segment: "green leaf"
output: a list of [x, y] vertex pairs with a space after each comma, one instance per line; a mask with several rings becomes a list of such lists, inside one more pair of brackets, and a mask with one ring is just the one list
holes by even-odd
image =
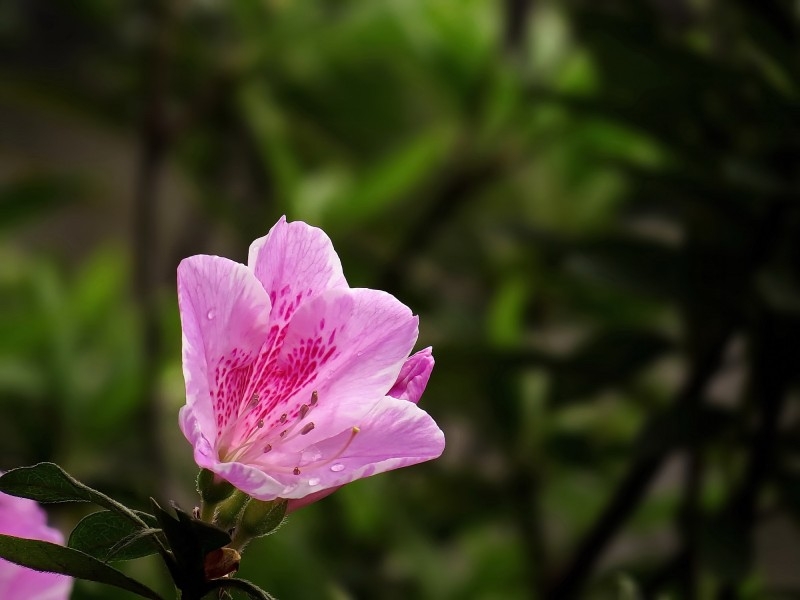
[[121, 560], [129, 560], [146, 556], [157, 552], [159, 548], [153, 537], [159, 532], [157, 520], [150, 514], [139, 512], [135, 513], [149, 526], [144, 529], [132, 523], [127, 519], [112, 511], [100, 511], [91, 514], [80, 521], [70, 535], [68, 546], [104, 561]]
[[78, 502], [91, 502], [115, 512], [125, 517], [133, 523], [140, 527], [147, 527], [146, 523], [133, 511], [105, 495], [81, 483], [72, 477], [57, 465], [52, 463], [40, 463], [36, 465], [14, 469], [0, 476], [0, 491], [10, 495], [31, 499], [43, 503]]
[[0, 534], [0, 557], [20, 565], [36, 570], [61, 574], [114, 586], [153, 600], [164, 600], [154, 591], [103, 562], [78, 550], [43, 541], [18, 538]]
[[271, 595], [254, 584], [246, 580], [237, 578], [225, 578], [211, 581], [208, 585], [208, 590], [231, 588], [244, 592], [249, 597], [258, 600], [275, 600], [275, 598]]
[[231, 536], [225, 531], [216, 526], [194, 518], [184, 511], [174, 506], [174, 509], [182, 526], [190, 530], [203, 555], [207, 553], [227, 545], [231, 542]]
[[173, 507], [177, 518], [159, 506], [157, 502], [151, 498], [151, 503], [155, 517], [160, 525], [172, 551], [174, 562], [168, 565], [177, 587], [190, 595], [205, 581], [204, 560], [207, 553], [229, 544], [231, 539], [228, 533], [214, 526], [194, 518], [177, 507]]

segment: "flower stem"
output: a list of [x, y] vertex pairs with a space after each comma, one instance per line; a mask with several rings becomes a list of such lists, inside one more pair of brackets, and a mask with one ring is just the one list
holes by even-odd
[[215, 510], [217, 505], [213, 503], [207, 502], [201, 500], [200, 507], [200, 519], [207, 523], [212, 523], [214, 518]]

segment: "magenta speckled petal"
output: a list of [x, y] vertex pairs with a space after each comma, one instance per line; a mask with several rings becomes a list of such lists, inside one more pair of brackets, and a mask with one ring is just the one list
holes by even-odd
[[[178, 267], [178, 297], [183, 335], [183, 365], [187, 396], [187, 404], [183, 412], [192, 414], [196, 425], [190, 430], [184, 429], [184, 434], [194, 444], [202, 434], [212, 445], [229, 420], [236, 417], [246, 380], [246, 369], [252, 362], [267, 338], [270, 303], [266, 293], [248, 267], [221, 257], [200, 255], [185, 259]], [[188, 414], [184, 414], [180, 422], [184, 428], [189, 421]]]
[[268, 293], [273, 306], [270, 316], [271, 323], [281, 325], [287, 323], [302, 303], [329, 289], [347, 286], [340, 261], [328, 236], [320, 229], [301, 222], [287, 222], [283, 216], [273, 227], [267, 235], [254, 241], [250, 247], [248, 265]]
[[418, 320], [404, 304], [386, 292], [348, 287], [330, 240], [321, 230], [300, 222], [288, 223], [282, 218], [265, 237], [252, 243], [248, 267], [218, 257], [200, 256], [184, 260], [179, 269], [179, 297], [184, 344], [184, 370], [187, 386], [187, 402], [180, 412], [180, 427], [193, 447], [197, 465], [210, 469], [246, 493], [260, 499], [318, 497], [317, 492], [372, 474], [436, 457], [443, 449], [443, 435], [431, 418], [416, 406], [434, 366], [430, 347], [408, 358], [418, 335]]
[[300, 498], [330, 488], [336, 488], [357, 479], [430, 460], [440, 456], [444, 448], [444, 435], [431, 417], [413, 403], [385, 396], [359, 423], [356, 430], [348, 430], [317, 444], [313, 450], [321, 457], [299, 467], [301, 472], [293, 486], [283, 490], [282, 496], [288, 498]]

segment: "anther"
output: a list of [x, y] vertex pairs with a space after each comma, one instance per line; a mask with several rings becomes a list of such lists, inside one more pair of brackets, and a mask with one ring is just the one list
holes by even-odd
[[286, 413], [283, 413], [280, 418], [280, 423], [286, 423], [288, 416]]
[[271, 451], [272, 450], [272, 446], [271, 444], [267, 444], [264, 448], [264, 453], [267, 453]]
[[304, 404], [300, 407], [299, 414], [299, 418], [302, 419], [307, 415], [310, 409], [309, 405], [305, 404]]
[[280, 437], [283, 438], [285, 437], [288, 432], [288, 430], [284, 430], [280, 433]]
[[257, 427], [259, 428], [263, 428], [264, 424], [264, 420], [263, 419], [259, 419], [257, 422]]
[[250, 405], [254, 407], [258, 404], [260, 398], [258, 393], [253, 393], [250, 400]]
[[310, 406], [312, 407], [316, 406], [316, 405], [318, 401], [318, 391], [314, 390], [311, 395]]
[[299, 467], [295, 467], [293, 471], [293, 474], [296, 475], [300, 475], [301, 472]]
[[314, 429], [315, 425], [312, 421], [303, 427], [300, 432], [301, 435], [305, 435], [307, 434]]

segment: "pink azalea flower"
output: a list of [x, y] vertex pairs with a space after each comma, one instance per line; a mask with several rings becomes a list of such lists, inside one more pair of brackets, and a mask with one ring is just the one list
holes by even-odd
[[[57, 574], [40, 572], [0, 559], [0, 598], [34, 600], [65, 600], [69, 597], [73, 582], [71, 578]], [[34, 501], [15, 497], [0, 493], [0, 533], [17, 537], [47, 541], [54, 543], [63, 544], [64, 540], [61, 533], [47, 525], [45, 512]]]
[[183, 334], [183, 366], [188, 400], [180, 412], [181, 430], [193, 446], [195, 461], [256, 499], [316, 499], [353, 480], [436, 458], [444, 451], [444, 435], [431, 417], [416, 405], [434, 367], [430, 347], [408, 357], [418, 336], [418, 319], [398, 300], [386, 292], [349, 287], [329, 238], [320, 229], [282, 218], [266, 236], [252, 243], [247, 266], [220, 257], [200, 255], [184, 259], [178, 269], [178, 294]]

